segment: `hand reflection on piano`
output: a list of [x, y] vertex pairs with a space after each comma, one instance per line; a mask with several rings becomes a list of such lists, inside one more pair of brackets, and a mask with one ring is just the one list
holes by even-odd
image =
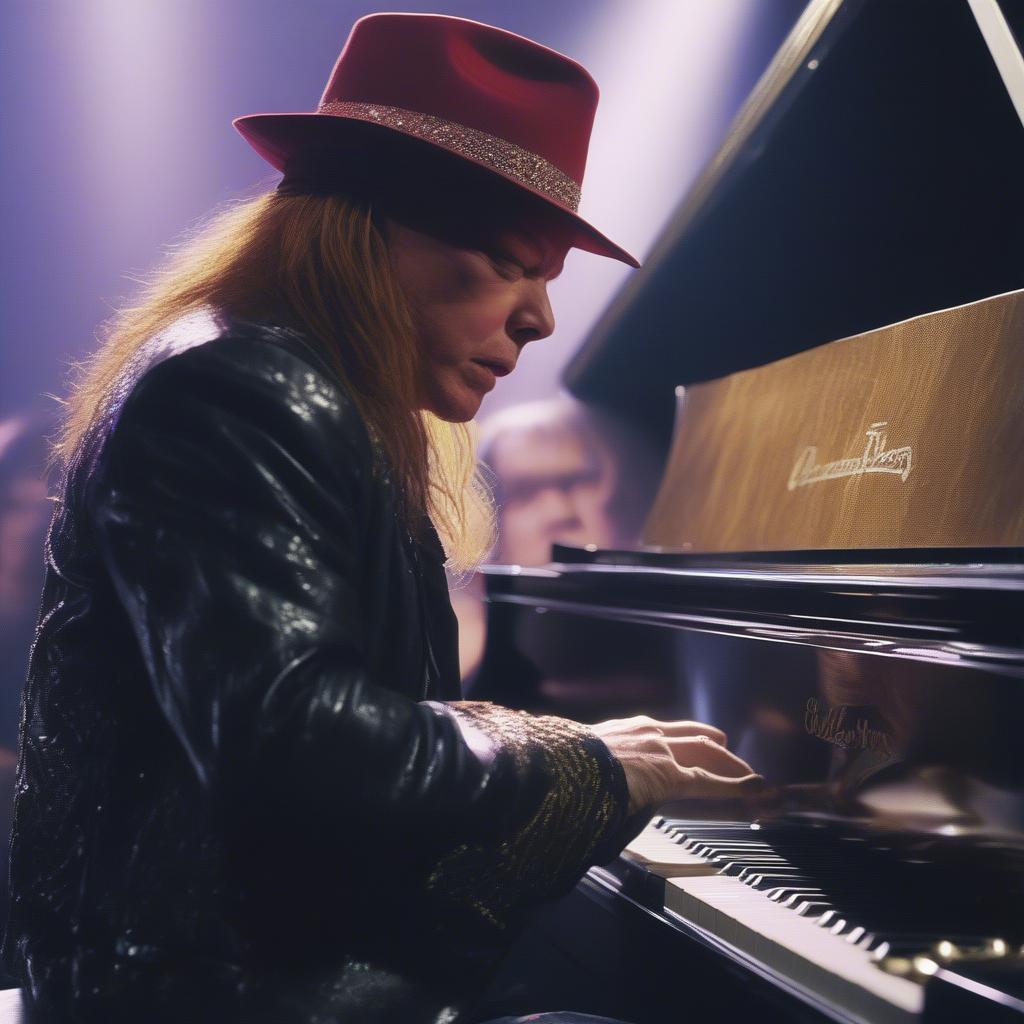
[[931, 663], [903, 658], [864, 658], [849, 652], [819, 649], [817, 655], [822, 706], [832, 710], [832, 731], [819, 715], [819, 737], [834, 745], [828, 784], [817, 787], [801, 787], [804, 807], [816, 800], [819, 808], [854, 817], [871, 818], [925, 831], [946, 826], [960, 831], [986, 823], [991, 827], [1012, 827], [1019, 812], [1014, 806], [1000, 813], [1001, 796], [1018, 783], [1020, 769], [1011, 749], [1000, 749], [987, 726], [995, 712], [993, 691], [970, 686], [963, 669], [937, 675]]

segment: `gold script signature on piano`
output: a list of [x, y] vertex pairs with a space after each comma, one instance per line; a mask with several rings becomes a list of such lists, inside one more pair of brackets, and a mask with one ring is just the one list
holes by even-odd
[[805, 711], [805, 730], [811, 735], [844, 749], [861, 750], [874, 750], [889, 756], [894, 754], [892, 737], [884, 731], [871, 728], [867, 719], [850, 717], [850, 708], [844, 704], [834, 708], [820, 703], [817, 698], [812, 697], [807, 700]]
[[899, 475], [902, 481], [906, 481], [912, 469], [912, 450], [909, 446], [886, 450], [886, 432], [887, 422], [872, 423], [866, 432], [867, 438], [863, 455], [817, 464], [817, 446], [807, 446], [798, 457], [791, 472], [788, 483], [789, 491], [825, 480], [861, 475], [867, 473], [887, 473]]

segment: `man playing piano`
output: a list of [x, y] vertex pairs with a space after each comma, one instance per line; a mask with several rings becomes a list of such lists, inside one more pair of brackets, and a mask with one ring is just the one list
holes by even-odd
[[457, 645], [442, 563], [470, 569], [490, 544], [487, 510], [464, 425], [525, 346], [554, 330], [546, 289], [571, 246], [636, 263], [574, 213], [598, 90], [580, 65], [528, 40], [472, 21], [429, 15], [374, 15], [357, 22], [316, 114], [253, 115], [236, 123], [248, 141], [285, 176], [278, 190], [232, 208], [178, 256], [137, 306], [122, 313], [72, 392], [59, 451], [64, 472], [46, 547], [47, 575], [25, 693], [12, 863], [13, 903], [4, 952], [33, 1022], [402, 1022], [471, 1020], [473, 1000], [530, 907], [568, 890], [590, 865], [615, 856], [643, 811], [671, 797], [736, 796], [756, 790], [759, 780], [712, 726], [636, 718], [592, 727], [459, 700]]

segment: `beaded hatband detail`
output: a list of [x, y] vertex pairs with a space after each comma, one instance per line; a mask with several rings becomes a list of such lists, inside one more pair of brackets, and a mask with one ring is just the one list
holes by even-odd
[[479, 130], [431, 115], [386, 105], [332, 100], [318, 107], [318, 113], [342, 116], [380, 124], [446, 148], [459, 155], [479, 162], [505, 176], [521, 182], [575, 213], [578, 211], [581, 195], [581, 185], [541, 156], [508, 141]]

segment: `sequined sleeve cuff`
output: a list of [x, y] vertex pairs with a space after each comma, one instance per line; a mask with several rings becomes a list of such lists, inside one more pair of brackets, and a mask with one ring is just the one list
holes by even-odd
[[505, 789], [513, 806], [505, 809], [506, 831], [489, 841], [459, 845], [440, 860], [427, 883], [434, 897], [444, 903], [448, 920], [454, 916], [499, 933], [510, 930], [531, 906], [568, 891], [590, 865], [608, 861], [620, 852], [624, 827], [628, 828], [628, 792], [622, 765], [591, 729], [573, 721], [550, 716], [536, 716], [485, 702], [457, 702], [444, 705], [478, 748], [483, 737], [489, 742], [496, 772], [512, 774], [515, 784]]

